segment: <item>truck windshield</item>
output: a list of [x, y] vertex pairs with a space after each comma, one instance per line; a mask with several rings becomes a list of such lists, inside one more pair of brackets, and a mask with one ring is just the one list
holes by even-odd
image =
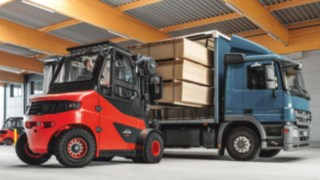
[[286, 83], [286, 88], [291, 95], [298, 96], [308, 99], [310, 99], [310, 98], [307, 91], [306, 92], [305, 87], [303, 79], [301, 72], [301, 70], [294, 65], [290, 65], [292, 66], [288, 66], [284, 67], [284, 76]]
[[91, 80], [93, 76], [98, 55], [94, 54], [95, 55], [75, 56], [77, 57], [67, 58], [65, 59], [58, 69], [56, 73], [55, 79], [53, 83], [55, 84], [60, 83], [76, 82], [81, 81], [86, 81]]

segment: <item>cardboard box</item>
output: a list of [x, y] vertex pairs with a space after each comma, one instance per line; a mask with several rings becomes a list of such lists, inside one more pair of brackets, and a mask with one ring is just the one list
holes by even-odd
[[213, 57], [213, 51], [210, 50], [206, 48], [202, 45], [196, 42], [191, 41], [183, 38], [184, 39], [176, 39], [158, 42], [152, 43], [147, 44], [136, 47], [133, 47], [129, 48], [132, 53], [137, 54], [141, 54], [145, 55], [150, 56], [157, 60], [164, 60], [180, 58], [181, 59], [187, 59], [194, 62], [210, 67], [212, 67]]
[[202, 65], [186, 60], [182, 60], [176, 61], [173, 60], [169, 61], [158, 61], [157, 64], [157, 75], [162, 77], [164, 81], [165, 80], [178, 80], [191, 82], [203, 85], [209, 86], [213, 86], [213, 70], [206, 67]]
[[179, 81], [175, 81], [171, 82], [165, 82], [163, 85], [163, 98], [157, 101], [160, 103], [168, 103], [176, 105], [188, 106], [193, 107], [201, 107], [208, 106], [212, 105], [213, 101], [213, 99], [212, 92], [213, 92], [212, 88], [195, 84], [187, 82]]

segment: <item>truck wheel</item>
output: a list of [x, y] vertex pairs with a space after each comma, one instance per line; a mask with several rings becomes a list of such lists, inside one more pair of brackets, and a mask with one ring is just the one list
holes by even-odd
[[161, 161], [163, 154], [163, 141], [161, 136], [157, 133], [151, 133], [147, 138], [144, 147], [144, 152], [142, 156], [141, 157], [141, 161], [144, 163], [158, 163]]
[[258, 135], [252, 130], [249, 128], [242, 127], [232, 130], [227, 139], [226, 146], [226, 147], [229, 154], [233, 159], [241, 161], [247, 161], [255, 159], [260, 153], [261, 148], [260, 145], [260, 140]]
[[4, 144], [7, 145], [12, 145], [13, 143], [13, 139], [9, 138], [8, 138], [4, 140]]
[[263, 150], [261, 151], [259, 156], [263, 158], [270, 158], [275, 156], [279, 154], [281, 150]]
[[48, 161], [51, 157], [51, 155], [49, 154], [37, 154], [32, 152], [29, 148], [26, 134], [25, 133], [21, 135], [16, 144], [16, 153], [20, 160], [27, 164], [32, 165], [40, 165]]
[[83, 129], [75, 128], [76, 129], [71, 129], [63, 132], [57, 139], [55, 142], [54, 149], [54, 153], [58, 161], [63, 165], [67, 167], [82, 167], [88, 164], [94, 158], [96, 147], [95, 141], [91, 134], [87, 131]]

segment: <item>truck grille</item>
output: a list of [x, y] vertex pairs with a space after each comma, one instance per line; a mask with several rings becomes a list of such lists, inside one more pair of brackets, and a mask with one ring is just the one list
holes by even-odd
[[298, 126], [308, 126], [311, 122], [311, 113], [307, 111], [299, 110], [296, 109], [295, 112], [296, 122]]

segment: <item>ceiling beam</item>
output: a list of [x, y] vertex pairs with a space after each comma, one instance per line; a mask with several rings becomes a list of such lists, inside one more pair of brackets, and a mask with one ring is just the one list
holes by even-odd
[[67, 53], [66, 48], [71, 47], [77, 46], [79, 44], [59, 38], [53, 35], [48, 34], [16, 23], [0, 18], [0, 41], [35, 50], [43, 52], [47, 54], [55, 54], [62, 55]]
[[60, 29], [71, 26], [76, 25], [81, 23], [81, 21], [75, 19], [71, 19], [69, 20], [57, 23], [47, 26], [43, 27], [37, 30], [44, 32], [49, 32]]
[[3, 82], [9, 82], [20, 83], [24, 83], [24, 76], [21, 74], [17, 74], [13, 73], [0, 70], [0, 81]]
[[[320, 18], [316, 19], [300, 22], [289, 24], [288, 23], [287, 27], [289, 30], [300, 28], [303, 28], [313, 26], [320, 25]], [[257, 29], [255, 30], [247, 31], [236, 33], [236, 35], [243, 37], [250, 37], [265, 34], [267, 33], [261, 29]], [[229, 36], [231, 35], [230, 33]]]
[[242, 16], [237, 13], [229, 13], [231, 14], [222, 15], [213, 17], [200, 20], [190, 22], [166, 27], [164, 28], [159, 29], [164, 32], [169, 32], [184, 29], [195, 27], [208, 24], [219, 22], [223, 21], [228, 20], [239, 18]]
[[149, 5], [163, 1], [161, 0], [137, 0], [139, 1], [135, 1], [127, 4], [122, 5], [116, 8], [119, 10], [122, 11], [126, 11], [137, 8]]
[[113, 38], [108, 41], [110, 41], [114, 43], [118, 43], [130, 40], [130, 39], [125, 38], [121, 37], [115, 37], [117, 38]]
[[34, 73], [41, 74], [43, 73], [43, 69], [44, 67], [43, 62], [30, 58], [25, 57], [9, 53], [1, 51], [0, 52], [0, 66], [10, 67], [12, 68], [21, 69], [27, 71], [33, 72]]
[[143, 42], [151, 42], [165, 39], [170, 38], [170, 36], [149, 25], [122, 12], [117, 9], [111, 7], [100, 1], [92, 1], [89, 3], [85, 0], [67, 0], [69, 1], [61, 0], [28, 0], [31, 2], [51, 9], [57, 12], [62, 14], [79, 20], [95, 26], [99, 27], [103, 29], [123, 35], [129, 38], [136, 39]]
[[320, 30], [320, 25], [316, 25], [318, 26], [311, 26], [303, 28], [291, 29], [288, 31], [289, 41], [289, 45], [287, 46], [265, 34], [246, 38], [250, 40], [251, 40], [261, 45], [266, 47], [279, 54], [284, 54], [288, 53], [305, 51], [318, 50], [320, 49], [320, 38], [319, 34]]
[[272, 37], [278, 40], [279, 40], [286, 45], [288, 45], [288, 32], [286, 28], [264, 7], [258, 0], [248, 0], [244, 1], [234, 0], [223, 0], [232, 7], [237, 10], [238, 13], [240, 13], [266, 32]]
[[284, 2], [271, 5], [266, 8], [267, 10], [272, 11], [280, 10], [282, 9], [294, 7], [303, 5], [317, 2], [320, 2], [320, 0], [290, 0], [285, 2]]
[[[242, 17], [242, 16], [237, 13], [229, 13], [231, 14], [222, 15], [208, 18], [199, 20], [191, 21], [191, 22], [174, 25], [162, 28], [160, 30], [164, 32], [168, 32], [180, 30], [195, 27], [210, 24], [214, 23], [219, 22], [230, 20]], [[299, 6], [310, 3], [315, 2], [319, 2], [320, 0], [289, 0], [291, 1], [270, 5], [266, 7], [269, 11], [273, 11], [283, 9], [292, 7]]]

